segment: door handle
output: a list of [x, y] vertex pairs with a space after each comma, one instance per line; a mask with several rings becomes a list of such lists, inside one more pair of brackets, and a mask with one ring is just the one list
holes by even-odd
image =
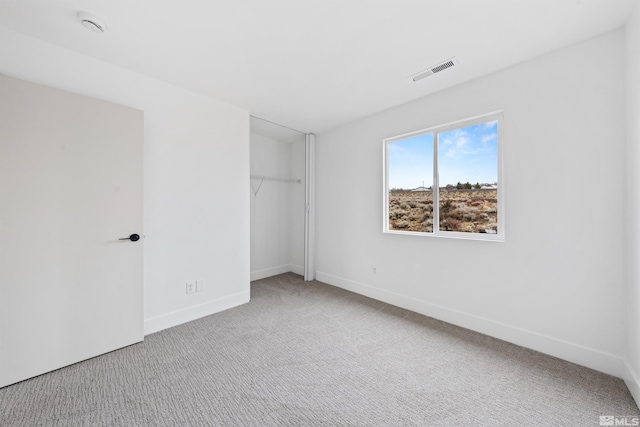
[[128, 237], [118, 239], [121, 240], [129, 240], [134, 242], [139, 240], [140, 238], [141, 237], [137, 234], [132, 234]]

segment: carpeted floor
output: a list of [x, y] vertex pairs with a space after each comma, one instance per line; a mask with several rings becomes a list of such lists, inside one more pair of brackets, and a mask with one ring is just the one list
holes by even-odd
[[601, 415], [638, 416], [640, 412], [622, 380], [604, 374], [326, 285], [319, 282], [304, 283], [299, 275], [286, 274], [252, 283], [251, 303], [147, 336], [143, 342], [0, 390], [0, 426], [414, 426], [599, 426]]

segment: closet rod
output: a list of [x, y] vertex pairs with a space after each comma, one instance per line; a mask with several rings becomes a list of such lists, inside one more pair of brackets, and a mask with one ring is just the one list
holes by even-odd
[[287, 179], [275, 178], [263, 176], [251, 175], [250, 178], [253, 179], [257, 179], [267, 181], [288, 182], [294, 182], [300, 184], [301, 184], [301, 179]]

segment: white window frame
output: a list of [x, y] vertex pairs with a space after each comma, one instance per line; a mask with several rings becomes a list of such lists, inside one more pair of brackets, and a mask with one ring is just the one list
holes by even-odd
[[[388, 138], [383, 140], [383, 174], [384, 178], [383, 193], [383, 233], [409, 235], [433, 237], [504, 242], [506, 237], [505, 222], [505, 205], [504, 201], [505, 181], [503, 164], [504, 136], [504, 111], [498, 111], [481, 115]], [[498, 187], [497, 192], [497, 234], [481, 233], [471, 233], [439, 230], [439, 198], [438, 159], [438, 135], [443, 132], [456, 129], [463, 128], [492, 121], [498, 121], [497, 140], [498, 159], [497, 170]], [[389, 228], [389, 185], [388, 150], [389, 144], [398, 141], [430, 133], [434, 134], [433, 161], [433, 187], [434, 191], [433, 216], [433, 232], [424, 232], [395, 230]]]

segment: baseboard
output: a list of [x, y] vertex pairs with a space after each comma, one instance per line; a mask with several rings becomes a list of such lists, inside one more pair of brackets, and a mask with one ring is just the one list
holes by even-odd
[[144, 334], [147, 335], [194, 320], [216, 313], [247, 303], [250, 299], [250, 291], [242, 292], [218, 299], [165, 314], [144, 320]]
[[632, 366], [625, 359], [624, 363], [624, 367], [626, 372], [623, 378], [637, 405], [640, 406], [640, 378]]
[[304, 276], [304, 267], [291, 264], [289, 264], [289, 272]]
[[618, 356], [569, 342], [477, 316], [410, 297], [346, 279], [322, 272], [316, 272], [316, 280], [347, 290], [418, 313], [500, 339], [596, 370], [618, 377], [625, 378], [625, 369], [623, 359]]
[[286, 265], [282, 265], [261, 270], [255, 271], [250, 272], [250, 280], [253, 281], [262, 279], [289, 272], [289, 264], [284, 264]]
[[252, 281], [259, 280], [288, 272], [292, 272], [300, 275], [304, 275], [304, 268], [296, 265], [290, 264], [287, 264], [256, 271], [252, 271], [250, 274], [250, 280]]

